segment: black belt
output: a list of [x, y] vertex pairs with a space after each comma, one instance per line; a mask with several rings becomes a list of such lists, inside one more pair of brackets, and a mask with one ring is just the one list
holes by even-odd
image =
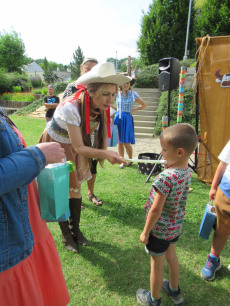
[[51, 121], [51, 126], [52, 130], [56, 132], [58, 134], [66, 138], [69, 138], [68, 132], [64, 129], [62, 129], [55, 121], [53, 117]]

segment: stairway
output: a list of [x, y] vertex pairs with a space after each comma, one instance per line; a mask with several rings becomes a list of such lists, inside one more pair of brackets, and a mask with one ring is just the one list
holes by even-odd
[[[134, 88], [133, 90], [137, 92], [142, 99], [144, 100], [147, 105], [148, 106], [144, 109], [133, 113], [135, 138], [151, 138], [153, 137], [153, 133], [156, 120], [156, 111], [158, 107], [161, 93], [158, 89], [146, 88]], [[133, 108], [137, 107], [140, 105], [139, 104], [135, 102]]]

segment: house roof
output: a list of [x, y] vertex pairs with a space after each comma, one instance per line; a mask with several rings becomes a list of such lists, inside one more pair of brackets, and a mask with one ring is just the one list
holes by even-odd
[[43, 73], [43, 69], [35, 62], [32, 62], [32, 63], [28, 65], [25, 69], [25, 72], [35, 72], [35, 71], [37, 72], [42, 71]]

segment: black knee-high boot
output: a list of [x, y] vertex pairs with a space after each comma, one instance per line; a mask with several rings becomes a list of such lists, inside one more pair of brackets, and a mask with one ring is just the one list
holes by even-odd
[[65, 221], [63, 222], [59, 222], [59, 225], [61, 229], [62, 233], [62, 241], [68, 251], [72, 251], [78, 253], [79, 251], [78, 246], [73, 236], [69, 227], [69, 221]]
[[75, 198], [71, 198], [70, 200], [69, 198], [70, 217], [70, 228], [73, 233], [78, 244], [89, 246], [90, 244], [86, 238], [83, 235], [79, 228], [80, 219], [81, 211], [82, 198], [79, 199]]

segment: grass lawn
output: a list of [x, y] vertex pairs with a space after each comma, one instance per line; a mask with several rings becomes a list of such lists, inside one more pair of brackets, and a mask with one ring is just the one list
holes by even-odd
[[[73, 306], [94, 305], [100, 306], [109, 305], [113, 306], [120, 305], [124, 306], [137, 305], [135, 293], [138, 288], [149, 289], [150, 262], [148, 256], [145, 252], [144, 245], [139, 242], [139, 237], [145, 221], [145, 212], [143, 208], [151, 185], [144, 183], [147, 177], [137, 171], [137, 163], [122, 170], [117, 165], [113, 166], [106, 162], [104, 169], [98, 167], [98, 171], [95, 192], [103, 201], [103, 207], [97, 207], [87, 200], [87, 183], [82, 185], [83, 204], [86, 208], [82, 211], [81, 228], [86, 237], [90, 240], [92, 246], [86, 247], [80, 246], [80, 253], [76, 254], [66, 251], [61, 241], [61, 233], [57, 223], [49, 223], [48, 226], [54, 238], [60, 257], [71, 300], [69, 305]], [[186, 215], [181, 236], [178, 241], [177, 252], [180, 264], [180, 286], [185, 300], [184, 305], [199, 305], [206, 306], [211, 305], [226, 306], [230, 304], [230, 273], [227, 268], [230, 263], [229, 255], [230, 251], [229, 241], [221, 255], [223, 267], [216, 275], [216, 279], [212, 282], [207, 282], [200, 278], [201, 269], [206, 261], [206, 256], [210, 251], [212, 237], [207, 241], [198, 237], [199, 228], [208, 199], [209, 187], [198, 180], [196, 174], [192, 173], [192, 190], [188, 198]], [[28, 145], [36, 144], [45, 125], [45, 120], [26, 117], [10, 116], [21, 131]], [[173, 305], [167, 296], [162, 292], [163, 301], [165, 306]], [[164, 270], [164, 277], [168, 279], [169, 273], [166, 263]]]

